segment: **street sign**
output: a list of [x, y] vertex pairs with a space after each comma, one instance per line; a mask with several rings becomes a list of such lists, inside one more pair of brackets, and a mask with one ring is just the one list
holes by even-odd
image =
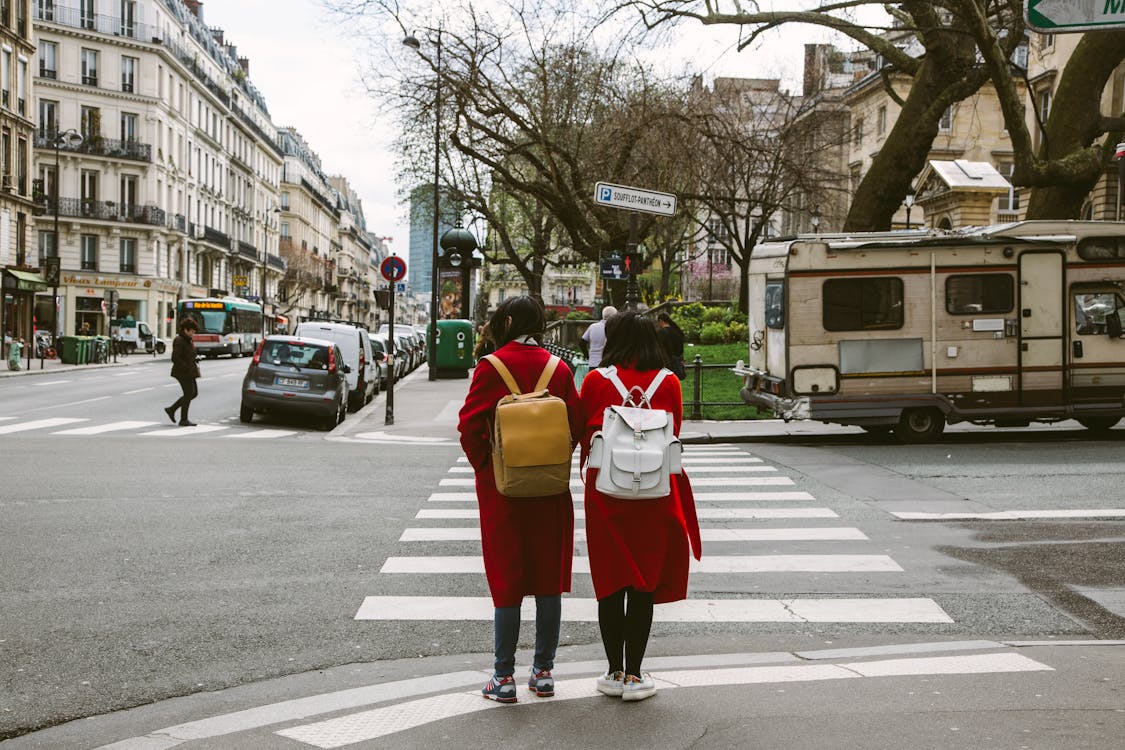
[[398, 282], [396, 285], [396, 293], [405, 293], [408, 285], [404, 282]]
[[624, 186], [602, 182], [597, 182], [595, 188], [595, 200], [598, 204], [621, 209], [671, 216], [675, 214], [677, 199], [675, 195], [666, 193], [655, 192], [641, 188]]
[[1067, 33], [1125, 28], [1125, 0], [1028, 0], [1025, 9], [1025, 18], [1030, 28], [1041, 33]]
[[47, 284], [54, 286], [58, 286], [60, 278], [60, 267], [61, 259], [55, 255], [44, 259], [44, 277]]
[[607, 280], [625, 280], [627, 276], [624, 270], [624, 263], [622, 258], [618, 257], [610, 257], [612, 258], [603, 259], [600, 264], [600, 278]]
[[233, 275], [233, 286], [242, 286], [244, 287], [248, 285], [248, 277], [245, 275]]
[[406, 264], [404, 259], [393, 255], [384, 259], [380, 265], [380, 272], [385, 279], [392, 282], [397, 282], [403, 279], [406, 274]]

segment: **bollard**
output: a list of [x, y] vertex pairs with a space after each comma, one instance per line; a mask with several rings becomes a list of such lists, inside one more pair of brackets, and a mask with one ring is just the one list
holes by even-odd
[[701, 408], [702, 404], [701, 399], [701, 390], [702, 360], [701, 355], [696, 354], [692, 363], [693, 376], [694, 380], [693, 387], [693, 391], [692, 410], [688, 420], [703, 420]]

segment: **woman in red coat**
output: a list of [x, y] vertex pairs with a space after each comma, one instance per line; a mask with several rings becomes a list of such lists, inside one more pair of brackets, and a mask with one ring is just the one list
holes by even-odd
[[[672, 475], [671, 494], [661, 499], [617, 499], [596, 491], [597, 469], [589, 468], [585, 481], [586, 526], [591, 573], [598, 604], [599, 625], [610, 668], [596, 681], [599, 692], [629, 700], [641, 700], [655, 694], [656, 686], [651, 676], [640, 671], [653, 618], [653, 605], [686, 599], [690, 555], [701, 558], [701, 544], [692, 491], [686, 473]], [[682, 399], [679, 379], [663, 368], [669, 359], [659, 341], [654, 321], [631, 310], [612, 317], [606, 325], [607, 342], [599, 368], [589, 372], [582, 385], [581, 400], [587, 419], [582, 442], [582, 461], [586, 463], [593, 434], [601, 428], [605, 408], [623, 403], [623, 397], [608, 375], [611, 366], [627, 391], [636, 385], [645, 392], [661, 372], [664, 376], [650, 400], [651, 407], [672, 413], [675, 433], [679, 434], [682, 418]]]
[[[485, 570], [494, 604], [494, 675], [482, 690], [484, 697], [506, 703], [516, 703], [516, 688], [513, 675], [520, 620], [520, 605], [525, 595], [536, 596], [536, 639], [529, 688], [539, 696], [553, 695], [554, 683], [551, 673], [560, 633], [562, 592], [570, 591], [574, 524], [573, 501], [570, 491], [538, 498], [507, 498], [497, 490], [491, 460], [491, 434], [496, 403], [510, 391], [488, 359], [479, 361], [459, 418], [460, 443], [475, 472]], [[542, 304], [525, 295], [502, 302], [488, 323], [499, 347], [495, 354], [505, 365], [523, 392], [532, 390], [552, 356], [539, 345], [546, 325]], [[547, 390], [567, 403], [572, 443], [577, 443], [584, 421], [570, 368], [561, 362], [549, 381]]]

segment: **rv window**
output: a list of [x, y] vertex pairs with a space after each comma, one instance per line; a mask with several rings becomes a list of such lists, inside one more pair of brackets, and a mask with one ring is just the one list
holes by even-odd
[[1074, 295], [1075, 326], [1077, 334], [1086, 335], [1103, 335], [1107, 332], [1106, 317], [1118, 309], [1116, 293], [1108, 292], [1101, 293], [1078, 293]]
[[1085, 260], [1096, 260], [1125, 259], [1125, 237], [1090, 237], [1079, 241], [1077, 248], [1078, 256]]
[[984, 314], [1007, 313], [1014, 309], [1014, 280], [1010, 275], [1004, 274], [951, 275], [946, 281], [946, 309], [949, 314]]
[[823, 288], [823, 303], [822, 318], [825, 331], [847, 331], [877, 329], [884, 330], [901, 328], [903, 324], [903, 281], [896, 277], [880, 277], [876, 278], [858, 278], [836, 279], [826, 281]]
[[774, 329], [784, 329], [784, 288], [782, 282], [767, 283], [764, 298], [766, 327]]

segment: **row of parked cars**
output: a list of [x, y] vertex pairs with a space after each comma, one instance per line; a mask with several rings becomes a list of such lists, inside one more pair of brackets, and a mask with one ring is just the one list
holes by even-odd
[[303, 414], [318, 419], [323, 428], [330, 429], [343, 422], [348, 412], [358, 411], [388, 385], [392, 376], [397, 380], [404, 377], [426, 360], [426, 334], [412, 326], [395, 325], [393, 344], [389, 326], [384, 326], [376, 333], [349, 323], [309, 321], [298, 324], [293, 334], [266, 336], [257, 348], [243, 381], [240, 412], [240, 421], [250, 423], [257, 413]]

